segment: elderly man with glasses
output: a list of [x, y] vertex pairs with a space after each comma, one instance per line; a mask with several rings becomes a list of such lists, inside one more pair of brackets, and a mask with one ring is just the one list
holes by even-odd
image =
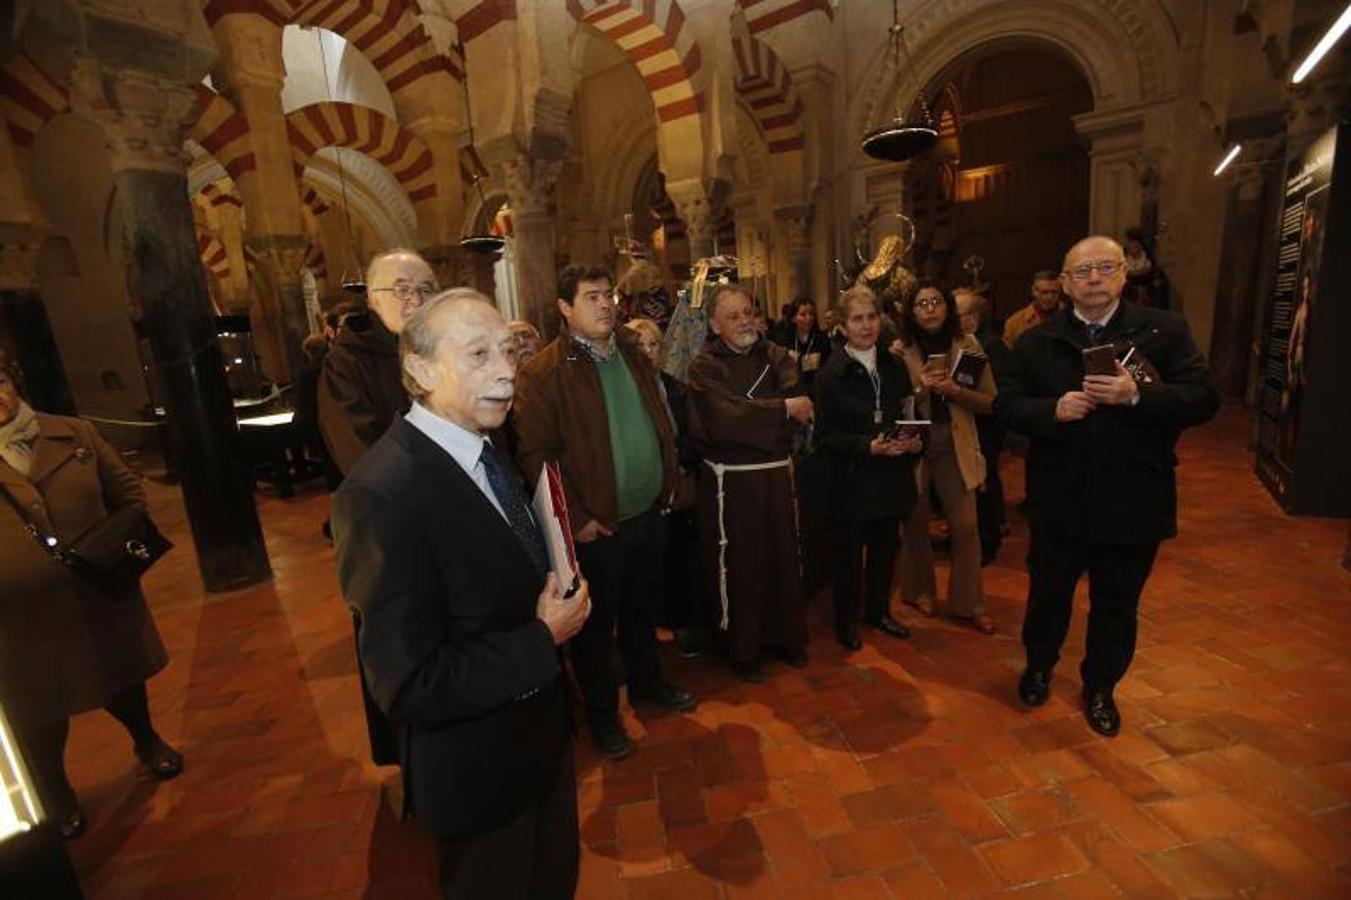
[[[372, 315], [349, 313], [323, 361], [318, 392], [318, 415], [320, 432], [333, 463], [343, 475], [349, 474], [361, 458], [409, 408], [409, 400], [403, 383], [398, 351], [398, 337], [408, 319], [438, 290], [431, 266], [413, 250], [394, 248], [375, 255], [366, 271], [367, 297]], [[361, 685], [374, 763], [388, 765], [399, 761], [393, 732], [387, 719], [374, 704], [363, 675]]]
[[1028, 563], [1030, 586], [1022, 634], [1028, 664], [1018, 686], [1021, 702], [1035, 708], [1049, 698], [1051, 674], [1069, 628], [1074, 590], [1082, 574], [1088, 573], [1090, 606], [1085, 655], [1081, 665], [1085, 717], [1096, 733], [1112, 737], [1121, 728], [1112, 690], [1128, 669], [1135, 648], [1138, 603], [1161, 541], [1176, 535], [1175, 445], [1182, 429], [1208, 421], [1218, 409], [1218, 391], [1182, 317], [1167, 312], [1137, 307], [1120, 301], [1126, 278], [1123, 249], [1109, 237], [1093, 236], [1074, 244], [1065, 257], [1060, 285], [1073, 304], [1019, 338], [1000, 376], [995, 411], [1008, 426], [1031, 437], [1026, 477], [1030, 528]]

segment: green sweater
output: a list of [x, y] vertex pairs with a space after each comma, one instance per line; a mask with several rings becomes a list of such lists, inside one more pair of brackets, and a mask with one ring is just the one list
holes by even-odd
[[658, 436], [634, 377], [620, 352], [616, 349], [608, 359], [595, 361], [603, 392], [614, 468], [618, 513], [620, 522], [650, 510], [660, 496], [663, 484], [663, 464]]

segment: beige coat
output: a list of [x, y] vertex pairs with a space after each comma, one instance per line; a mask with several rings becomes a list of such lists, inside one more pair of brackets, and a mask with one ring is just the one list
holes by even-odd
[[[119, 597], [103, 596], [50, 557], [27, 532], [17, 510], [0, 496], [0, 701], [13, 720], [37, 724], [104, 705], [116, 692], [147, 679], [166, 665], [167, 655], [139, 589]], [[139, 479], [90, 424], [82, 420], [38, 413], [39, 435], [35, 442], [33, 467], [28, 478], [0, 460], [0, 488], [16, 500], [41, 529], [65, 540], [77, 536], [118, 508], [146, 505]]]
[[[986, 470], [984, 458], [980, 450], [979, 439], [974, 414], [956, 402], [950, 402], [951, 424], [956, 457], [967, 491], [975, 490], [984, 484]], [[921, 385], [924, 361], [918, 348], [912, 344], [905, 347], [900, 356], [907, 366], [912, 384]], [[951, 359], [959, 349], [984, 354], [984, 350], [977, 339], [969, 335], [963, 335], [954, 341], [950, 354]], [[994, 397], [997, 391], [990, 365], [986, 363], [976, 390]], [[927, 416], [927, 393], [921, 393], [921, 407]]]

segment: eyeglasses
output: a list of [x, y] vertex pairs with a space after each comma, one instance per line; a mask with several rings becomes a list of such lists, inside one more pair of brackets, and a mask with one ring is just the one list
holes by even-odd
[[913, 303], [914, 307], [918, 309], [929, 310], [938, 308], [945, 305], [944, 299], [940, 297], [927, 297], [920, 299], [916, 299]]
[[428, 283], [413, 285], [405, 283], [400, 283], [391, 287], [373, 288], [370, 292], [392, 292], [398, 300], [406, 302], [413, 300], [425, 301], [435, 294], [437, 290], [435, 285]]
[[1117, 273], [1123, 265], [1122, 261], [1112, 260], [1101, 260], [1080, 265], [1066, 271], [1071, 278], [1077, 281], [1085, 280], [1091, 277], [1094, 272], [1103, 276], [1110, 276]]

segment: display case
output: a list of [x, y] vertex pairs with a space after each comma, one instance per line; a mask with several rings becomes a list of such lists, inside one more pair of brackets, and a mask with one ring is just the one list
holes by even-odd
[[63, 900], [83, 897], [63, 840], [49, 822], [8, 720], [0, 706], [0, 876], [1, 896], [38, 897]]

